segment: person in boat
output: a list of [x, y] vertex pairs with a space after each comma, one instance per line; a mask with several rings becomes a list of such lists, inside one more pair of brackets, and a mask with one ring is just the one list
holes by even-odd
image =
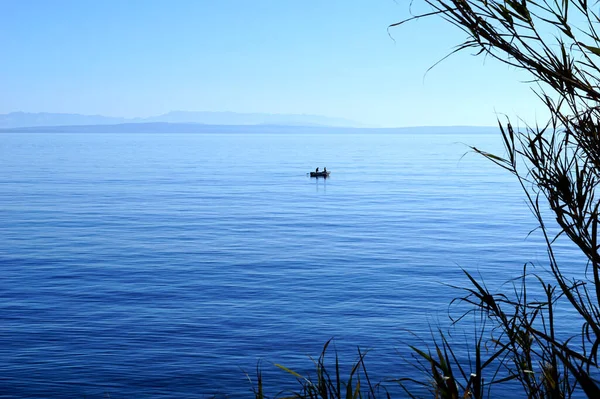
[[315, 173], [318, 173], [319, 171], [319, 167], [317, 167], [315, 171]]
[[327, 173], [326, 167], [324, 167], [323, 173]]

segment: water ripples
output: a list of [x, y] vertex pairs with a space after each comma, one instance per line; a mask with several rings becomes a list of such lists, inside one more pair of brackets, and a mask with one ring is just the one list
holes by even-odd
[[[290, 379], [268, 366], [272, 361], [303, 369], [312, 366], [306, 355], [317, 355], [325, 341], [334, 336], [342, 358], [354, 360], [357, 346], [374, 349], [366, 362], [378, 377], [396, 377], [407, 370], [398, 360], [397, 350], [406, 355], [410, 332], [427, 336], [431, 322], [446, 321], [449, 300], [457, 294], [444, 284], [464, 284], [461, 267], [481, 273], [498, 286], [519, 273], [525, 261], [544, 262], [544, 251], [535, 235], [525, 238], [535, 225], [512, 178], [474, 155], [461, 158], [466, 148], [455, 141], [498, 148], [498, 136], [320, 135], [318, 145], [307, 135], [4, 135], [0, 188], [0, 319], [0, 379], [5, 397], [93, 397], [180, 398], [222, 393], [247, 396], [250, 391], [241, 368], [252, 373], [258, 359], [264, 359], [265, 379], [278, 387], [289, 386]], [[306, 171], [325, 165], [333, 173], [327, 181], [307, 178]]]

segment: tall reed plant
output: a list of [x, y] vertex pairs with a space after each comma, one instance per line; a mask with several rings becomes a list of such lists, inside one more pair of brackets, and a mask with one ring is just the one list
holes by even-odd
[[[524, 398], [567, 398], [584, 395], [590, 398], [600, 398], [598, 351], [600, 344], [600, 250], [598, 231], [600, 202], [596, 196], [600, 175], [600, 49], [598, 3], [584, 0], [416, 0], [412, 2], [427, 6], [428, 10], [391, 26], [397, 26], [423, 18], [440, 17], [464, 31], [467, 39], [452, 52], [471, 50], [526, 72], [530, 75], [540, 102], [549, 112], [549, 120], [519, 129], [508, 120], [498, 122], [506, 151], [504, 155], [492, 154], [476, 147], [472, 149], [512, 174], [519, 183], [544, 239], [547, 251], [549, 273], [533, 271], [526, 267], [511, 292], [492, 292], [470, 274], [465, 273], [469, 284], [464, 295], [456, 300], [472, 307], [465, 314], [476, 313], [485, 322], [478, 339], [473, 342], [475, 361], [465, 373], [445, 335], [439, 335], [437, 357], [414, 348], [430, 366], [435, 397], [491, 397], [492, 387], [519, 381]], [[565, 236], [582, 256], [579, 269], [567, 271], [558, 258], [557, 241]], [[556, 323], [557, 307], [569, 314], [569, 323]], [[459, 374], [462, 381], [455, 384], [459, 390], [446, 386]], [[532, 295], [531, 283], [536, 284], [541, 295]]]

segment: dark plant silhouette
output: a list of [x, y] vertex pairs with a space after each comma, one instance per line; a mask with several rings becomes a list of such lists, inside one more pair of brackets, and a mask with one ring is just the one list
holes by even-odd
[[[536, 84], [538, 97], [551, 116], [544, 124], [516, 129], [510, 121], [499, 123], [507, 155], [499, 156], [476, 148], [472, 149], [512, 173], [520, 183], [545, 240], [549, 262], [549, 274], [527, 273], [527, 267], [511, 295], [493, 293], [465, 271], [470, 284], [466, 295], [458, 300], [471, 306], [485, 324], [475, 341], [474, 364], [471, 373], [465, 373], [445, 335], [440, 335], [436, 349], [437, 357], [422, 351], [416, 352], [429, 363], [436, 397], [460, 397], [456, 389], [446, 390], [438, 375], [454, 378], [449, 365], [461, 369], [462, 382], [455, 384], [463, 394], [477, 398], [488, 395], [492, 386], [513, 380], [520, 382], [527, 398], [564, 398], [583, 394], [590, 398], [600, 398], [600, 390], [597, 354], [600, 341], [600, 260], [598, 237], [599, 203], [596, 194], [600, 173], [600, 68], [600, 39], [596, 30], [600, 21], [596, 2], [559, 0], [422, 0], [431, 10], [391, 26], [397, 26], [426, 17], [442, 17], [467, 33], [467, 40], [455, 48], [454, 52], [471, 49], [529, 73]], [[579, 270], [566, 270], [558, 261], [555, 240], [565, 235], [582, 254], [584, 259]], [[577, 329], [570, 323], [568, 331], [560, 331], [566, 325], [554, 322], [557, 305], [577, 317]], [[541, 298], [528, 294], [532, 277], [543, 293]]]

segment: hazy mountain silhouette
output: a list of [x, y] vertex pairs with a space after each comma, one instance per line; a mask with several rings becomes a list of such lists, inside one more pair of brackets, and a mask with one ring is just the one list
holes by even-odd
[[437, 126], [429, 127], [381, 128], [363, 128], [316, 126], [270, 125], [265, 124], [259, 125], [213, 125], [194, 123], [147, 122], [143, 123], [134, 123], [94, 125], [48, 126], [24, 127], [0, 129], [0, 134], [9, 132], [22, 133], [100, 133], [225, 133], [245, 134], [262, 133], [329, 133], [345, 134], [358, 132], [362, 133], [393, 134], [423, 134], [428, 133], [451, 134], [479, 134], [498, 133], [498, 127], [455, 126], [445, 127]]
[[0, 114], [0, 128], [30, 127], [31, 126], [48, 126], [71, 125], [88, 125], [111, 124], [122, 123], [126, 120], [123, 118], [116, 118], [97, 115], [65, 114], [61, 113], [38, 113], [14, 112], [7, 114]]
[[43, 126], [45, 127], [54, 126], [111, 125], [127, 123], [152, 123], [157, 122], [180, 123], [197, 123], [213, 125], [259, 125], [263, 124], [276, 125], [307, 126], [365, 127], [361, 123], [341, 118], [336, 118], [317, 115], [309, 115], [253, 113], [218, 112], [203, 112], [173, 111], [162, 115], [145, 118], [129, 118], [109, 117], [98, 115], [65, 114], [61, 113], [38, 113], [16, 112], [5, 114], [0, 114], [0, 129]]
[[178, 111], [173, 111], [166, 114], [154, 117], [147, 118], [139, 121], [148, 122], [191, 123], [200, 123], [214, 125], [258, 125], [262, 124], [279, 125], [293, 125], [310, 126], [314, 125], [325, 126], [356, 127], [364, 127], [361, 123], [341, 118], [336, 118], [317, 115], [297, 114], [276, 114], [254, 113], [216, 112], [200, 112]]

